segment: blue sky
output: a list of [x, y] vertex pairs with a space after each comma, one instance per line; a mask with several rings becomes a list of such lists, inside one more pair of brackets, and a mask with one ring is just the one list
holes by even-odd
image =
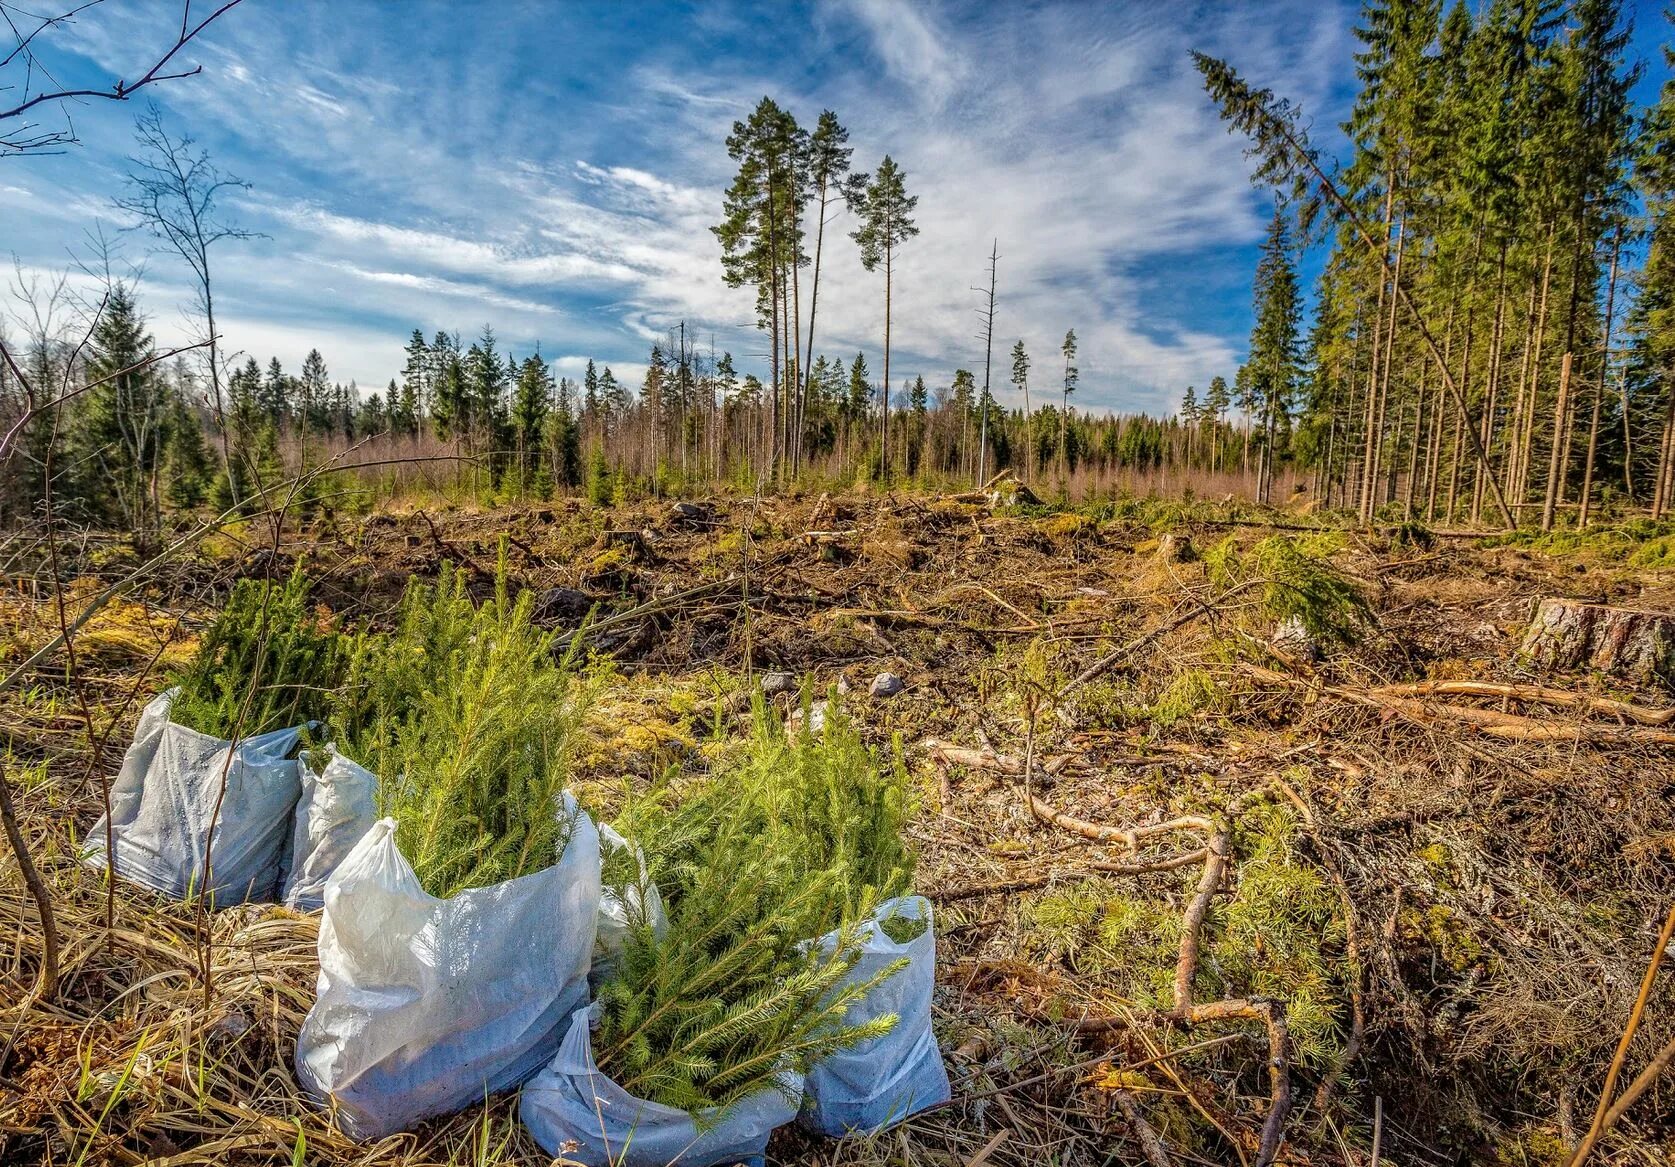
[[[1353, 5], [1334, 1], [1246, 4], [899, 2], [875, 0], [759, 4], [247, 0], [188, 50], [204, 75], [151, 90], [175, 132], [187, 131], [254, 189], [228, 205], [228, 216], [268, 237], [217, 246], [218, 311], [230, 347], [297, 368], [309, 347], [320, 347], [334, 378], [376, 388], [398, 372], [412, 327], [475, 334], [487, 323], [520, 356], [534, 346], [572, 377], [591, 356], [637, 382], [651, 342], [679, 321], [747, 368], [765, 368], [766, 338], [752, 327], [753, 292], [724, 288], [712, 226], [731, 170], [723, 142], [732, 121], [769, 93], [810, 126], [823, 107], [836, 110], [865, 169], [887, 152], [905, 169], [922, 233], [899, 256], [891, 373], [945, 385], [956, 367], [982, 368], [975, 295], [992, 238], [1001, 243], [996, 365], [1020, 337], [1045, 373], [1068, 327], [1080, 337], [1083, 409], [1172, 409], [1185, 385], [1234, 371], [1249, 329], [1249, 283], [1270, 203], [1249, 186], [1240, 144], [1219, 123], [1186, 56], [1192, 47], [1230, 58], [1249, 78], [1300, 101], [1328, 146], [1352, 96]], [[143, 268], [141, 299], [162, 342], [187, 336], [185, 270], [122, 226], [109, 200], [120, 190], [134, 109], [104, 102], [75, 111], [82, 144], [59, 156], [0, 160], [0, 254], [12, 252], [23, 277], [67, 268], [97, 221], [119, 239], [123, 261]], [[178, 4], [110, 0], [52, 42], [67, 81], [136, 74], [178, 14]], [[881, 365], [883, 278], [863, 271], [842, 216], [828, 232], [816, 350]], [[1639, 17], [1639, 49], [1650, 54], [1664, 26], [1649, 2]]]

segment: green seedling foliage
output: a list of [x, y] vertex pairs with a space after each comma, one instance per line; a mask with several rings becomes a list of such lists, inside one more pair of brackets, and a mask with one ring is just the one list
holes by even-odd
[[1224, 700], [1224, 690], [1206, 670], [1192, 668], [1178, 674], [1158, 696], [1146, 712], [1149, 721], [1157, 728], [1168, 728], [1201, 712], [1218, 708]]
[[537, 871], [556, 861], [568, 839], [571, 822], [560, 812], [574, 744], [592, 687], [570, 655], [555, 660], [552, 634], [531, 623], [532, 593], [511, 597], [502, 569], [493, 597], [478, 607], [471, 601], [463, 574], [446, 565], [435, 585], [412, 581], [404, 594], [395, 631], [389, 636], [365, 635], [355, 645], [333, 726], [343, 752], [378, 774], [380, 812], [397, 820], [396, 840], [429, 893], [442, 897]]
[[[603, 1017], [593, 1045], [601, 1068], [632, 1093], [713, 1122], [744, 1097], [779, 1086], [778, 1077], [890, 1030], [894, 1016], [845, 1025], [844, 1011], [900, 965], [862, 983], [843, 985], [859, 954], [860, 926], [882, 900], [907, 888], [914, 863], [903, 836], [910, 806], [899, 749], [883, 760], [872, 753], [832, 703], [822, 732], [786, 731], [758, 699], [752, 732], [741, 748], [708, 775], [680, 790], [671, 778], [648, 793], [631, 796], [617, 825], [645, 854], [647, 879], [655, 881], [668, 911], [666, 928], [631, 918], [629, 936], [611, 979], [598, 990]], [[619, 885], [639, 879], [638, 860], [619, 853], [607, 860], [605, 883]], [[836, 931], [835, 946], [807, 942]]]
[[1332, 534], [1293, 537], [1278, 534], [1264, 538], [1243, 554], [1232, 536], [1208, 550], [1205, 559], [1211, 581], [1222, 590], [1254, 580], [1260, 580], [1260, 606], [1264, 616], [1276, 622], [1297, 618], [1312, 637], [1349, 644], [1355, 643], [1371, 611], [1360, 588], [1329, 562], [1329, 556], [1342, 547], [1340, 538]]
[[173, 680], [180, 690], [171, 708], [171, 718], [178, 723], [214, 737], [251, 736], [299, 724], [325, 713], [344, 666], [343, 645], [336, 621], [316, 611], [307, 601], [308, 586], [300, 562], [283, 586], [260, 580], [240, 580], [233, 588], [226, 605], [204, 635], [192, 660]]
[[[1201, 956], [1193, 991], [1200, 1002], [1228, 997], [1266, 997], [1285, 1001], [1295, 1060], [1311, 1070], [1336, 1065], [1357, 972], [1349, 965], [1343, 907], [1328, 876], [1298, 850], [1299, 821], [1291, 808], [1265, 803], [1249, 811], [1234, 830], [1236, 894], [1213, 906], [1203, 925]], [[1107, 983], [1126, 999], [1148, 1008], [1167, 1009], [1173, 1005], [1173, 981], [1181, 934], [1180, 899], [1136, 894], [1130, 885], [1113, 881], [1090, 881], [1043, 895], [1030, 907], [1031, 945], [1038, 955], [1056, 956], [1080, 974]], [[1184, 899], [1199, 875], [1195, 870], [1180, 875], [1173, 888]]]
[[928, 928], [928, 921], [922, 916], [907, 916], [892, 912], [879, 921], [880, 930], [894, 943], [904, 945], [912, 942], [924, 934]]

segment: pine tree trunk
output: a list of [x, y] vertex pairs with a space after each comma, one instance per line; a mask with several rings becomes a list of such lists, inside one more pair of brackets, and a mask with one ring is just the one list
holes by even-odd
[[881, 421], [880, 480], [889, 483], [889, 403], [891, 387], [891, 319], [893, 276], [893, 252], [888, 242], [885, 249], [886, 289], [886, 308], [883, 383], [881, 398], [882, 414]]
[[811, 285], [810, 319], [808, 324], [806, 348], [798, 372], [802, 385], [799, 396], [800, 404], [797, 422], [799, 435], [806, 430], [806, 413], [809, 391], [810, 369], [814, 358], [812, 352], [814, 338], [823, 245], [823, 235], [826, 216], [827, 198], [827, 187], [823, 181], [820, 190], [819, 219]]
[[1668, 398], [1660, 442], [1652, 505], [1652, 519], [1657, 520], [1661, 519], [1670, 502], [1671, 481], [1675, 474], [1675, 387], [1666, 391]]
[[1481, 423], [1480, 441], [1485, 452], [1485, 461], [1474, 465], [1472, 501], [1469, 520], [1475, 525], [1481, 521], [1482, 505], [1488, 478], [1495, 470], [1488, 456], [1493, 449], [1499, 382], [1503, 353], [1506, 294], [1506, 263], [1508, 244], [1503, 240], [1500, 245], [1497, 266], [1497, 285], [1495, 314], [1491, 332], [1485, 407]]
[[1550, 455], [1541, 527], [1544, 532], [1552, 529], [1557, 506], [1560, 500], [1560, 480], [1565, 470], [1567, 439], [1565, 431], [1565, 420], [1569, 410], [1569, 391], [1572, 369], [1572, 353], [1568, 351], [1562, 355], [1560, 376], [1555, 405], [1555, 432]]
[[1425, 416], [1425, 398], [1429, 371], [1427, 367], [1422, 372], [1414, 403], [1412, 438], [1410, 443], [1406, 479], [1402, 489], [1404, 521], [1412, 521], [1414, 513], [1414, 500], [1420, 472], [1419, 452], [1423, 439]]
[[769, 478], [777, 483], [780, 477], [781, 457], [781, 409], [780, 396], [781, 388], [779, 266], [772, 176], [770, 171], [768, 200], [770, 301], [771, 382], [769, 389], [771, 400], [771, 414], [773, 433], [772, 447], [769, 458]]
[[[1383, 214], [1383, 229], [1380, 239], [1379, 289], [1374, 319], [1373, 348], [1369, 369], [1362, 459], [1358, 484], [1359, 514], [1363, 524], [1371, 521], [1379, 419], [1378, 388], [1384, 327], [1390, 229], [1393, 217], [1394, 182], [1392, 176], [1387, 185]], [[1396, 297], [1392, 293], [1392, 311]]]
[[1389, 469], [1390, 482], [1380, 491], [1378, 479], [1385, 466], [1385, 438], [1391, 415], [1391, 377], [1396, 355], [1397, 320], [1399, 300], [1395, 293], [1401, 277], [1406, 241], [1406, 216], [1397, 225], [1396, 251], [1391, 277], [1391, 293], [1378, 396], [1378, 421], [1375, 433], [1373, 465], [1368, 481], [1372, 489], [1372, 500], [1365, 521], [1370, 523], [1372, 514], [1380, 503], [1390, 501], [1393, 496], [1394, 464]]
[[1591, 518], [1592, 490], [1597, 455], [1600, 420], [1610, 357], [1615, 295], [1622, 230], [1620, 224], [1614, 233], [1608, 279], [1601, 352], [1598, 375], [1593, 394], [1579, 510], [1578, 527], [1588, 527]]
[[1527, 397], [1521, 385], [1520, 404], [1522, 415], [1522, 432], [1520, 437], [1516, 479], [1510, 491], [1519, 503], [1527, 502], [1530, 485], [1530, 471], [1533, 462], [1535, 419], [1539, 407], [1541, 364], [1547, 325], [1547, 310], [1553, 261], [1555, 229], [1550, 227], [1544, 258], [1539, 297], [1533, 316], [1533, 350], [1529, 348]]
[[791, 237], [793, 241], [791, 299], [792, 312], [787, 338], [793, 357], [790, 391], [793, 399], [790, 420], [793, 475], [801, 471], [803, 460], [803, 439], [804, 379], [802, 362], [797, 353], [798, 339], [802, 334], [800, 316], [800, 297], [799, 250], [797, 224], [798, 200], [793, 196], [792, 210]]
[[1470, 398], [1471, 351], [1475, 333], [1475, 296], [1482, 232], [1480, 224], [1475, 230], [1470, 264], [1471, 274], [1467, 281], [1465, 333], [1462, 346], [1460, 385], [1461, 402], [1454, 412], [1450, 449], [1449, 482], [1446, 500], [1446, 520], [1452, 523], [1457, 509], [1463, 428], [1466, 423], [1466, 403]]

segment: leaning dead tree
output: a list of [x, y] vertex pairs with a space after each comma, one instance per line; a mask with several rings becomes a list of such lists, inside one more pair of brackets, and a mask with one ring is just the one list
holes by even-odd
[[[183, 66], [176, 60], [188, 44], [241, 0], [226, 0], [195, 21], [192, 0], [184, 0], [173, 41], [150, 59], [152, 63], [137, 79], [115, 78], [107, 87], [63, 88], [53, 79], [60, 71], [45, 54], [52, 36], [73, 26], [103, 0], [85, 0], [74, 7], [47, 15], [25, 15], [20, 9], [0, 8], [6, 29], [15, 43], [0, 61], [0, 119], [0, 156], [61, 152], [62, 148], [80, 142], [69, 109], [78, 102], [97, 100], [125, 101], [141, 89], [162, 82], [194, 76], [202, 71], [202, 65]], [[20, 26], [19, 18], [30, 22]]]

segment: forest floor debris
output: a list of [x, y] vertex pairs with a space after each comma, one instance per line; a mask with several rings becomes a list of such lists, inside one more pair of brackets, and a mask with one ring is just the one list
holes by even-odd
[[[705, 501], [695, 513], [661, 504], [606, 510], [565, 502], [484, 512], [434, 507], [324, 523], [288, 535], [276, 554], [222, 539], [106, 609], [78, 685], [66, 683], [62, 659], [32, 669], [0, 697], [0, 721], [22, 829], [57, 905], [63, 946], [56, 996], [36, 998], [40, 928], [15, 866], [0, 867], [0, 1160], [63, 1163], [547, 1163], [505, 1097], [372, 1146], [355, 1146], [305, 1100], [290, 1070], [297, 1030], [314, 994], [316, 918], [252, 905], [208, 916], [119, 885], [108, 931], [104, 885], [74, 858], [138, 710], [240, 574], [303, 571], [324, 608], [390, 626], [409, 577], [433, 578], [451, 561], [478, 600], [491, 596], [502, 545], [513, 584], [535, 591], [537, 618], [596, 656], [600, 694], [576, 749], [589, 794], [605, 803], [744, 734], [755, 691], [783, 714], [835, 692], [870, 742], [902, 741], [921, 803], [909, 831], [920, 852], [918, 887], [937, 905], [940, 961], [935, 1020], [954, 1084], [952, 1101], [885, 1134], [829, 1144], [786, 1130], [769, 1147], [773, 1162], [851, 1164], [1368, 1163], [1374, 1150], [1404, 1163], [1562, 1163], [1585, 1133], [1675, 886], [1675, 694], [1592, 673], [1536, 673], [1517, 653], [1537, 601], [1550, 596], [1675, 612], [1675, 575], [1610, 539], [1555, 546], [1456, 537], [1429, 543], [1326, 528], [1278, 531], [1261, 516], [1196, 504], [1119, 503], [1068, 511], [886, 494]], [[1675, 1150], [1665, 1078], [1606, 1133], [1595, 1161], [1656, 1164]], [[0, 599], [0, 671], [10, 672], [59, 628], [43, 590], [20, 585]], [[1675, 1035], [1675, 989], [1667, 972], [1653, 984], [1620, 1078], [1631, 1083]], [[119, 568], [76, 561], [70, 613]], [[1311, 660], [1270, 637], [1292, 615], [1312, 634]], [[903, 683], [888, 699], [867, 691], [887, 671]], [[102, 755], [88, 780], [89, 718]]]

